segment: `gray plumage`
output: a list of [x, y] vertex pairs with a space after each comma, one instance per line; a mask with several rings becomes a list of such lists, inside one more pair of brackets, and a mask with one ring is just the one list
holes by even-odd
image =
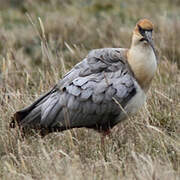
[[[58, 82], [56, 86], [43, 96], [42, 96], [31, 105], [17, 112], [16, 113], [10, 127], [14, 127], [16, 123], [24, 128], [45, 129], [49, 132], [66, 130], [70, 128], [81, 127], [93, 128], [99, 131], [106, 131], [122, 120], [121, 115], [122, 111], [117, 102], [119, 102], [123, 108], [127, 103], [136, 93], [136, 89], [135, 80], [125, 58], [127, 49], [113, 48], [106, 48], [104, 49], [99, 49], [91, 51], [85, 59], [76, 65]], [[118, 101], [116, 102], [112, 99], [114, 98]]]

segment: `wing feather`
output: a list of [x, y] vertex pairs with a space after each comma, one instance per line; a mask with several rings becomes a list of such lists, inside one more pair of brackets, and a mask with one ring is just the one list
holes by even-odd
[[[73, 106], [78, 107], [78, 111], [73, 111], [73, 113], [70, 113], [70, 127], [79, 126], [93, 126], [92, 121], [88, 122], [88, 118], [94, 113], [94, 126], [98, 123], [103, 124], [110, 120], [114, 117], [121, 113], [121, 109], [119, 108], [118, 104], [114, 102], [113, 97], [116, 97], [121, 104], [122, 102], [122, 106], [125, 106], [127, 100], [126, 99], [130, 97], [132, 91], [135, 87], [134, 86], [132, 75], [126, 64], [120, 56], [122, 55], [120, 50], [108, 49], [101, 50], [97, 50], [90, 52], [84, 62], [75, 66], [75, 71], [79, 69], [83, 68], [80, 72], [79, 76], [74, 78], [66, 87], [66, 93], [69, 93], [77, 98], [69, 98], [67, 105], [68, 109], [73, 110]], [[82, 71], [85, 68], [88, 72], [87, 74]], [[99, 122], [99, 118], [105, 119]], [[64, 122], [61, 124], [65, 124]]]
[[[40, 121], [41, 127], [55, 128], [59, 128], [60, 130], [77, 127], [86, 127], [106, 130], [110, 125], [110, 127], [114, 126], [116, 117], [121, 113], [121, 109], [119, 108], [118, 104], [114, 102], [113, 97], [116, 97], [123, 107], [124, 107], [129, 99], [133, 97], [132, 91], [136, 88], [134, 84], [134, 79], [126, 61], [126, 49], [110, 48], [92, 50], [85, 59], [79, 63], [60, 80], [53, 90], [37, 101], [38, 103], [34, 104], [24, 111], [30, 110], [30, 114], [23, 118], [22, 122], [27, 121], [23, 124], [28, 124], [27, 122], [35, 123], [35, 120]], [[34, 120], [29, 120], [31, 116]]]

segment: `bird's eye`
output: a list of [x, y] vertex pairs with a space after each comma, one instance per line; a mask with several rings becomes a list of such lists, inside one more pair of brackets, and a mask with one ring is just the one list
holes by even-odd
[[145, 34], [145, 30], [143, 29], [138, 25], [138, 28], [141, 35], [144, 36]]

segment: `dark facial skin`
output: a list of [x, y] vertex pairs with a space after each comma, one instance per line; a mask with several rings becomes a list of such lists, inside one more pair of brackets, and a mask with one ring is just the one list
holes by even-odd
[[146, 41], [148, 44], [149, 42], [149, 44], [152, 48], [155, 54], [156, 55], [153, 42], [152, 35], [152, 29], [144, 29], [139, 26], [138, 26], [140, 34], [143, 36], [140, 40], [141, 41]]

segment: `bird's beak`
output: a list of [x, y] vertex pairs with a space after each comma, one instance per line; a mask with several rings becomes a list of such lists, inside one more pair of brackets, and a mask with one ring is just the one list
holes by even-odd
[[153, 50], [155, 55], [156, 55], [153, 41], [152, 36], [152, 32], [150, 31], [145, 31], [144, 37], [150, 45], [151, 46]]
[[149, 43], [152, 48], [154, 47], [152, 36], [152, 32], [150, 31], [145, 31], [144, 36], [144, 37], [148, 43]]

